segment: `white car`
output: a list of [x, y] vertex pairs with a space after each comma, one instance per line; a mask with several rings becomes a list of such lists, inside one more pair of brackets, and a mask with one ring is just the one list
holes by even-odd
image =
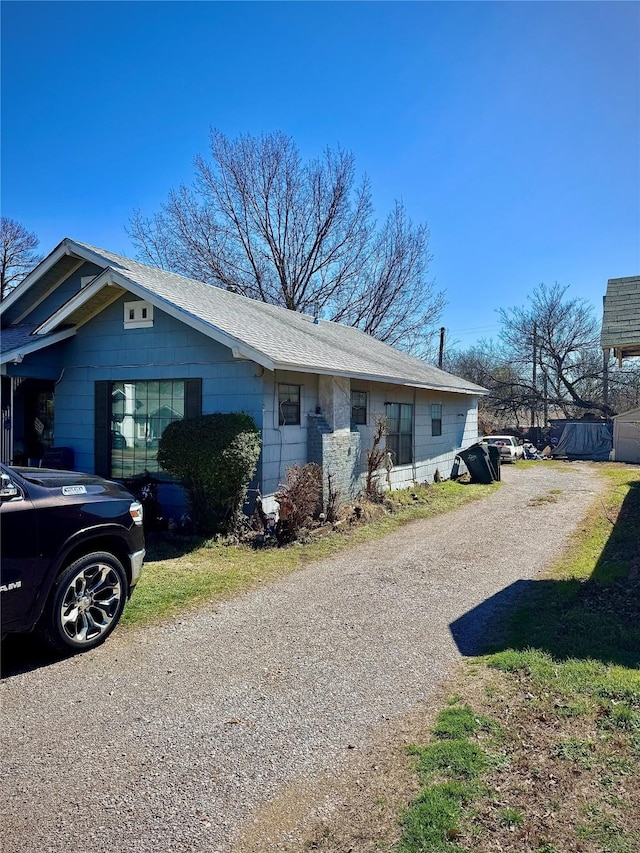
[[493, 445], [499, 448], [502, 462], [516, 462], [520, 459], [524, 458], [524, 449], [517, 438], [510, 435], [491, 435], [482, 437], [481, 442], [485, 444]]

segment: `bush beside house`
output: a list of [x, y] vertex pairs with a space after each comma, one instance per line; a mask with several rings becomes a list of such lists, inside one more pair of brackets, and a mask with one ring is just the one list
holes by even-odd
[[175, 421], [167, 426], [160, 440], [158, 451], [158, 462], [164, 470], [182, 482], [188, 496], [190, 516], [197, 533], [207, 536], [230, 532], [239, 520], [248, 485], [255, 473], [261, 448], [260, 432], [252, 418], [244, 413], [215, 413], [187, 420]]

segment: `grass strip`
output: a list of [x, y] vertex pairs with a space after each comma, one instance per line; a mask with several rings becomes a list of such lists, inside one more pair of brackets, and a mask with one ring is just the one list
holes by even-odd
[[455, 841], [460, 833], [460, 823], [464, 807], [473, 801], [482, 791], [479, 781], [490, 761], [490, 756], [475, 740], [475, 736], [481, 729], [499, 734], [499, 728], [493, 721], [477, 716], [469, 705], [447, 707], [439, 713], [432, 731], [434, 741], [426, 746], [409, 748], [409, 753], [416, 757], [416, 770], [421, 775], [422, 789], [416, 800], [405, 812], [402, 819], [403, 836], [397, 847], [398, 853], [419, 853], [423, 851], [462, 851]]

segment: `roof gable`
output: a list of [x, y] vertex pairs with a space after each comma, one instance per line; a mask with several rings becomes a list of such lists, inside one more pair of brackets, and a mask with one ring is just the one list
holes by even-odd
[[249, 358], [272, 370], [276, 368], [360, 378], [473, 395], [486, 393], [485, 389], [406, 354], [354, 328], [323, 320], [315, 321], [312, 317], [262, 302], [169, 272], [157, 269], [89, 245], [67, 239], [62, 243], [68, 251], [104, 267], [104, 271], [37, 328], [36, 335], [48, 334], [67, 324], [81, 325], [125, 291], [131, 292], [232, 349], [236, 356]]

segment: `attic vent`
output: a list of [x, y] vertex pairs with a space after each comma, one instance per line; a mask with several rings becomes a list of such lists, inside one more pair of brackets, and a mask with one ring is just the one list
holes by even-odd
[[149, 303], [145, 301], [124, 302], [124, 329], [130, 329], [149, 328], [153, 326], [153, 306]]

